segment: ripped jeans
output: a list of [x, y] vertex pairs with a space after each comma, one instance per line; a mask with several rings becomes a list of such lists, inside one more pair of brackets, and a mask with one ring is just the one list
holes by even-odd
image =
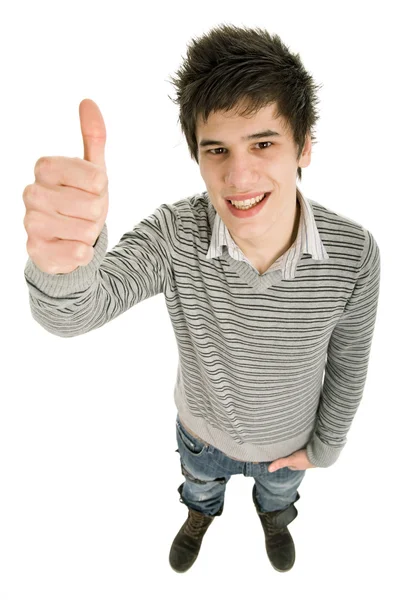
[[[297, 490], [305, 475], [305, 470], [291, 470], [286, 467], [277, 470], [272, 473], [268, 472], [268, 466], [274, 461], [260, 462], [243, 462], [229, 457], [212, 445], [203, 442], [196, 438], [184, 428], [177, 414], [176, 423], [176, 434], [182, 473], [186, 480], [178, 489], [180, 496], [180, 501], [193, 509], [208, 515], [215, 516], [222, 515], [226, 485], [232, 475], [242, 474], [246, 477], [253, 477], [255, 481], [253, 488], [253, 498], [255, 505], [260, 512], [284, 511], [298, 500], [300, 496]], [[296, 509], [291, 509], [285, 514], [296, 515]]]

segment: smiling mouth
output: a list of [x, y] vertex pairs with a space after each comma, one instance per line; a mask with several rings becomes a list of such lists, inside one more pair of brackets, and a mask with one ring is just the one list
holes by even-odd
[[233, 209], [238, 211], [245, 212], [251, 211], [258, 206], [267, 199], [268, 199], [271, 193], [272, 192], [265, 192], [262, 198], [257, 202], [249, 206], [245, 204], [240, 205], [240, 203], [237, 207], [232, 201], [225, 198], [226, 202], [229, 202]]
[[[270, 194], [270, 192], [266, 192], [265, 194], [264, 192], [263, 198], [256, 203], [251, 206], [252, 207], [256, 206], [265, 200]], [[236, 207], [236, 206], [231, 200], [225, 199], [228, 202], [233, 206]], [[246, 205], [244, 202], [241, 206], [246, 207]], [[240, 206], [240, 204], [238, 205]]]

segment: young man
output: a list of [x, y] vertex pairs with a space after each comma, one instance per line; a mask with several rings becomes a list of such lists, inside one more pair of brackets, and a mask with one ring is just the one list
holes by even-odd
[[[80, 335], [103, 325], [144, 299], [163, 292], [179, 347], [179, 364], [174, 396], [178, 411], [176, 431], [181, 470], [185, 480], [178, 489], [181, 501], [188, 507], [188, 517], [173, 541], [168, 560], [175, 571], [186, 572], [197, 558], [204, 535], [215, 516], [222, 515], [226, 484], [234, 473], [254, 478], [253, 501], [264, 530], [268, 557], [275, 570], [288, 571], [295, 562], [295, 546], [287, 526], [297, 517], [298, 488], [308, 468], [331, 466], [338, 458], [363, 394], [379, 294], [380, 259], [378, 246], [371, 233], [359, 224], [305, 197], [297, 186], [303, 168], [309, 166], [316, 119], [316, 87], [297, 56], [290, 53], [277, 36], [264, 31], [224, 25], [193, 41], [175, 82], [181, 122], [191, 156], [198, 164], [207, 191], [170, 204], [163, 204], [131, 230], [108, 253], [106, 222], [94, 246], [93, 260], [70, 273], [46, 274], [29, 259], [25, 271], [34, 318], [52, 333], [63, 336]], [[65, 312], [61, 308], [62, 297], [66, 297]]]

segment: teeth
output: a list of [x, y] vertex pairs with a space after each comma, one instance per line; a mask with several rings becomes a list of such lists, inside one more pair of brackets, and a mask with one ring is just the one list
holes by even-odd
[[230, 201], [235, 207], [240, 208], [248, 208], [256, 204], [262, 200], [263, 199], [265, 194], [260, 194], [262, 195], [243, 201], [234, 201], [232, 200]]

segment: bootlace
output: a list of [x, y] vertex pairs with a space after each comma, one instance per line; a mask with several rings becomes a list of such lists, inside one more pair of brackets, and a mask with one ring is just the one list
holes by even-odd
[[185, 533], [194, 537], [195, 537], [201, 534], [203, 529], [204, 530], [207, 528], [211, 522], [208, 516], [201, 513], [193, 513], [195, 514], [190, 513], [190, 515], [187, 521], [185, 528]]
[[275, 519], [267, 517], [264, 517], [264, 522], [267, 534], [270, 536], [277, 534], [282, 534], [286, 531], [286, 527], [280, 527], [275, 523]]

